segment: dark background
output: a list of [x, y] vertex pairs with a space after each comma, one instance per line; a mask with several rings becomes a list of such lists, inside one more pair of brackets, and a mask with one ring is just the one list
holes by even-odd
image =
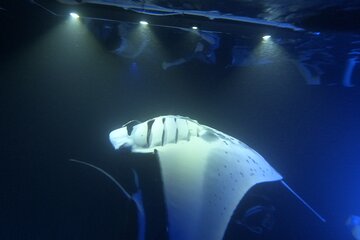
[[[164, 71], [161, 67], [161, 61], [181, 54], [179, 48], [186, 49], [186, 44], [180, 41], [177, 34], [165, 29], [155, 29], [156, 41], [153, 48], [140, 59], [134, 60], [123, 59], [111, 53], [83, 26], [71, 24], [69, 19], [52, 16], [36, 7], [21, 3], [17, 8], [1, 12], [0, 59], [0, 161], [0, 239], [132, 239], [136, 231], [136, 222], [134, 209], [108, 180], [97, 172], [68, 161], [69, 157], [103, 165], [115, 162], [117, 177], [126, 186], [133, 189], [132, 176], [128, 163], [121, 164], [121, 156], [112, 149], [107, 135], [110, 131], [133, 119], [143, 121], [156, 116], [170, 114], [188, 116], [240, 139], [262, 154], [273, 167], [280, 172], [291, 186], [328, 220], [326, 224], [321, 223], [298, 202], [284, 193], [282, 199], [273, 199], [279, 213], [274, 235], [258, 237], [263, 239], [351, 239], [350, 231], [345, 227], [345, 221], [350, 214], [360, 214], [359, 174], [360, 134], [359, 87], [345, 88], [341, 86], [308, 86], [292, 64], [283, 62], [253, 67], [225, 68], [226, 62], [210, 65], [195, 62]], [[234, 229], [229, 239], [241, 239]], [[226, 53], [219, 52], [225, 56], [218, 61], [226, 61]]]

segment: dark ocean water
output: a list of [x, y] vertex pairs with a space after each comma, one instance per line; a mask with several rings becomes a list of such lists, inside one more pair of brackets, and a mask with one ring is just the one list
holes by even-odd
[[[166, 225], [164, 204], [158, 184], [160, 177], [155, 164], [147, 157], [115, 152], [108, 139], [109, 132], [132, 119], [143, 121], [157, 116], [170, 114], [186, 116], [240, 139], [260, 153], [298, 193], [328, 220], [323, 224], [278, 183], [260, 185], [249, 192], [248, 199], [258, 195], [265, 196], [276, 210], [274, 228], [260, 235], [254, 234], [235, 224], [236, 215], [226, 234], [226, 239], [292, 239], [301, 240], [324, 239], [344, 240], [353, 238], [344, 223], [350, 214], [360, 214], [359, 172], [360, 140], [360, 92], [358, 86], [347, 88], [340, 85], [307, 85], [293, 63], [281, 61], [270, 64], [232, 68], [225, 68], [229, 60], [226, 43], [232, 36], [223, 37], [224, 45], [219, 51], [218, 63], [212, 65], [195, 61], [166, 70], [161, 67], [162, 61], [176, 57], [188, 49], [192, 40], [181, 34], [162, 29], [153, 29], [150, 47], [137, 59], [120, 58], [109, 51], [109, 46], [100, 40], [83, 24], [72, 22], [68, 19], [51, 17], [38, 9], [24, 14], [1, 16], [0, 75], [0, 127], [0, 190], [0, 239], [136, 239], [136, 209], [102, 174], [67, 160], [73, 158], [93, 163], [111, 172], [128, 189], [135, 189], [131, 168], [135, 165], [142, 174], [141, 178], [149, 219], [149, 239], [166, 239]], [[343, 64], [335, 64], [342, 72]], [[251, 206], [258, 202], [249, 200]], [[338, 70], [332, 67], [329, 72]]]

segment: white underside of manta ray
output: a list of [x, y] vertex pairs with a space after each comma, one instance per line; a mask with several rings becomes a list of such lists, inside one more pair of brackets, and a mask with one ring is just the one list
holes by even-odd
[[115, 149], [130, 147], [132, 152], [143, 153], [156, 153], [159, 160], [168, 219], [168, 232], [170, 240], [196, 240], [200, 239], [213, 240], [218, 240], [222, 239], [235, 209], [248, 190], [256, 184], [264, 182], [280, 181], [321, 220], [326, 221], [306, 203], [282, 180], [282, 176], [272, 167], [268, 164], [264, 158], [254, 150], [242, 142], [228, 135], [210, 127], [200, 124], [196, 121], [186, 117], [171, 115], [154, 118], [142, 123], [136, 124], [131, 130], [128, 124], [109, 133], [109, 138]]

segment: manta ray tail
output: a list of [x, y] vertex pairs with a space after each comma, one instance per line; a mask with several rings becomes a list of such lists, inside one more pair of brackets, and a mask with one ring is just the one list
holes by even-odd
[[323, 222], [326, 222], [326, 220], [317, 212], [303, 199], [286, 183], [282, 180], [281, 182], [295, 197], [301, 202], [314, 214]]
[[69, 162], [70, 161], [82, 164], [88, 166], [97, 170], [103, 174], [113, 182], [120, 190], [125, 196], [128, 200], [132, 200], [135, 204], [137, 209], [138, 223], [138, 240], [144, 240], [145, 238], [145, 214], [143, 206], [142, 197], [142, 193], [139, 187], [139, 182], [138, 178], [137, 173], [133, 170], [134, 177], [137, 190], [133, 195], [129, 194], [125, 189], [117, 180], [104, 170], [92, 164], [82, 161], [74, 159], [69, 159]]

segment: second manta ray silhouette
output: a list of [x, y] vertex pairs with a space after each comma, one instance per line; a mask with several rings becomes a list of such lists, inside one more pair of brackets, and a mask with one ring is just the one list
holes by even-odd
[[[167, 215], [169, 240], [195, 240], [199, 239], [216, 240], [222, 239], [235, 209], [248, 190], [258, 183], [266, 182], [279, 181], [322, 221], [326, 221], [282, 180], [283, 178], [274, 168], [270, 166], [262, 156], [244, 143], [222, 132], [207, 126], [199, 124], [196, 120], [181, 116], [169, 115], [167, 116], [160, 116], [141, 123], [136, 121], [132, 121], [113, 131], [109, 135], [110, 140], [115, 149], [130, 148], [132, 152], [141, 153], [153, 153], [158, 155], [163, 185]], [[139, 231], [139, 239], [144, 239], [145, 219], [141, 199], [141, 190], [133, 196], [129, 195], [116, 180], [104, 171], [90, 164], [80, 162], [98, 169], [113, 181], [127, 197], [135, 202], [138, 209]]]

